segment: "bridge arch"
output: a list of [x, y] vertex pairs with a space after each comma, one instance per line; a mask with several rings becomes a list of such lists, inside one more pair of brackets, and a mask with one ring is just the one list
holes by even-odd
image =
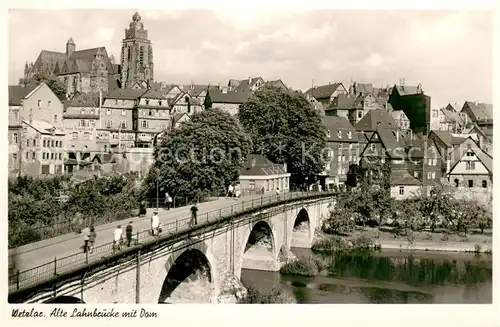
[[165, 265], [166, 275], [158, 299], [158, 303], [187, 302], [212, 302], [216, 294], [216, 282], [217, 278], [216, 265], [214, 259], [205, 242], [198, 242], [191, 245], [187, 243], [183, 249], [177, 251], [170, 255]]
[[292, 219], [291, 223], [289, 227], [288, 234], [291, 238], [289, 243], [291, 247], [306, 248], [310, 248], [313, 236], [312, 219], [308, 210], [303, 206]]
[[237, 268], [237, 277], [241, 276], [241, 268], [251, 269], [273, 271], [277, 271], [277, 257], [280, 246], [277, 244], [276, 233], [273, 228], [271, 222], [266, 220], [262, 220], [250, 225], [246, 228], [242, 238], [239, 270]]

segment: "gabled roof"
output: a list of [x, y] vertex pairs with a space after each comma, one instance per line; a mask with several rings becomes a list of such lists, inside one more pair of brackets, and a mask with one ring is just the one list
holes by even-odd
[[391, 172], [390, 181], [390, 185], [393, 186], [419, 186], [423, 184], [418, 180], [412, 176], [405, 170], [392, 170]]
[[252, 92], [238, 91], [227, 91], [227, 93], [223, 93], [222, 91], [217, 89], [207, 91], [209, 92], [212, 104], [223, 103], [237, 104], [241, 104], [245, 103], [252, 94]]
[[189, 115], [186, 113], [175, 113], [172, 118], [172, 124], [174, 125], [176, 124], [185, 116], [189, 118]]
[[453, 136], [451, 132], [447, 131], [431, 130], [430, 134], [431, 133], [433, 133], [448, 147], [450, 147], [458, 145], [462, 143], [466, 138], [467, 137], [459, 137]]
[[383, 110], [370, 110], [355, 126], [356, 130], [367, 131], [375, 131], [378, 129], [396, 129], [397, 125], [393, 118], [387, 111]]
[[114, 154], [106, 153], [97, 153], [92, 160], [92, 162], [96, 161], [100, 164], [111, 163], [116, 163], [115, 155]]
[[390, 114], [394, 120], [398, 120], [403, 119], [409, 120], [408, 119], [403, 110], [393, 110], [395, 111], [391, 111]]
[[353, 83], [354, 86], [356, 94], [363, 94], [372, 93], [374, 89], [372, 83]]
[[241, 176], [260, 176], [277, 175], [286, 174], [283, 165], [274, 164], [269, 160], [263, 156], [258, 154], [249, 154], [240, 173]]
[[269, 81], [268, 81], [263, 84], [277, 87], [285, 88], [283, 89], [288, 90], [288, 87], [283, 83], [281, 79], [277, 79], [279, 80]]
[[343, 110], [350, 109], [354, 108], [356, 99], [355, 97], [352, 97], [347, 94], [339, 94], [339, 95], [335, 97], [331, 104], [330, 104], [326, 110]]
[[[418, 159], [427, 158], [442, 158], [439, 152], [438, 147], [432, 139], [417, 139], [411, 140], [411, 145], [406, 144], [406, 148], [409, 158], [420, 158]], [[435, 151], [431, 151], [432, 148]]]
[[94, 93], [76, 93], [72, 98], [65, 103], [65, 108], [72, 107], [98, 107], [99, 105], [99, 95]]
[[[358, 135], [355, 129], [345, 117], [333, 116], [323, 116], [323, 123], [327, 129], [330, 133], [330, 135], [327, 139], [327, 141], [336, 142], [358, 142]], [[337, 131], [342, 131], [342, 136], [340, 139]], [[348, 138], [347, 132], [351, 132], [351, 138]]]
[[250, 91], [252, 87], [254, 87], [259, 80], [263, 83], [265, 82], [263, 78], [261, 77], [251, 77], [253, 78], [246, 79], [239, 81], [238, 85], [235, 90], [238, 91], [242, 91], [246, 92]]
[[340, 87], [344, 88], [343, 87], [342, 83], [337, 82], [332, 84], [324, 85], [311, 88], [306, 91], [305, 94], [308, 95], [312, 96], [317, 99], [321, 99], [330, 98], [333, 93]]
[[137, 99], [143, 94], [147, 91], [144, 90], [126, 89], [116, 89], [110, 91], [102, 97], [108, 99], [117, 99], [132, 100]]
[[[404, 149], [405, 149], [405, 143], [402, 137], [397, 138], [396, 134], [397, 132], [391, 129], [378, 129], [374, 134], [376, 133], [384, 147], [387, 151], [389, 158], [395, 158], [399, 156], [406, 156]], [[402, 151], [394, 151], [399, 148]], [[373, 139], [374, 135], [370, 138]]]
[[409, 95], [411, 95], [423, 93], [423, 91], [421, 85], [419, 84], [418, 86], [400, 85], [395, 85], [391, 90], [395, 87], [398, 92], [400, 96]]
[[451, 159], [452, 159], [450, 173], [454, 169], [457, 164], [461, 161], [469, 150], [468, 146], [470, 145], [470, 149], [479, 160], [483, 164], [490, 174], [493, 174], [493, 158], [488, 153], [481, 149], [475, 141], [470, 137], [469, 137], [452, 151], [450, 155]]
[[32, 84], [27, 86], [13, 85], [9, 85], [8, 89], [9, 95], [9, 106], [21, 106], [22, 104], [22, 100], [38, 86], [36, 85]]
[[167, 100], [167, 98], [164, 94], [164, 92], [157, 90], [153, 89], [149, 89], [139, 97], [142, 97], [140, 98], [154, 99], [163, 100]]
[[443, 112], [444, 118], [444, 122], [447, 123], [455, 124], [456, 123], [460, 125], [464, 124], [465, 122], [464, 120], [459, 113], [453, 109], [451, 105], [449, 105], [446, 107], [441, 109], [442, 114]]
[[46, 135], [52, 135], [53, 131], [56, 135], [65, 135], [65, 133], [54, 126], [46, 122], [42, 121], [30, 121], [32, 122], [27, 121], [23, 121], [23, 123], [31, 127], [40, 133]]
[[466, 101], [463, 108], [462, 107], [462, 111], [464, 107], [468, 106], [474, 115], [476, 117], [471, 117], [471, 119], [478, 120], [484, 120], [493, 119], [493, 106], [492, 104], [480, 103], [476, 102]]

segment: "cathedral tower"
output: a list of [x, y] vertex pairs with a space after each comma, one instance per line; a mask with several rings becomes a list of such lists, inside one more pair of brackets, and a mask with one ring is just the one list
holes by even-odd
[[122, 69], [121, 74], [121, 82], [122, 88], [131, 88], [135, 83], [144, 81], [148, 83], [153, 82], [153, 72], [154, 68], [153, 61], [153, 51], [151, 42], [148, 38], [148, 32], [145, 30], [139, 14], [135, 13], [132, 18], [129, 28], [125, 30], [125, 37], [122, 41], [121, 58], [121, 65]]

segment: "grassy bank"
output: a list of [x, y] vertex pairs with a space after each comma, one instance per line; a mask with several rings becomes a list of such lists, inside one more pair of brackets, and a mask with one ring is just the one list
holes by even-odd
[[374, 248], [410, 250], [435, 251], [467, 252], [472, 253], [492, 253], [492, 237], [491, 232], [487, 231], [483, 234], [477, 233], [473, 233], [466, 235], [461, 235], [449, 233], [445, 231], [427, 232], [412, 232], [408, 235], [403, 235], [396, 233], [390, 228], [381, 228], [359, 227], [347, 236], [334, 236], [324, 235], [315, 242], [312, 248], [314, 251], [325, 252], [345, 251], [350, 249], [369, 248]]
[[312, 277], [323, 271], [326, 267], [326, 263], [321, 260], [322, 259], [316, 258], [300, 258], [296, 260], [287, 263], [281, 267], [280, 272], [281, 274], [290, 275], [296, 275]]

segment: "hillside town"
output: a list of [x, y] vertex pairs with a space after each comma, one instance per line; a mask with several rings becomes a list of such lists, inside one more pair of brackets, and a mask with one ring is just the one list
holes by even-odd
[[[214, 85], [188, 84], [169, 84], [154, 80], [153, 47], [140, 15], [135, 13], [124, 36], [118, 65], [105, 48], [79, 49], [71, 36], [66, 44], [66, 52], [57, 52], [42, 50], [34, 62], [26, 64], [23, 78], [19, 85], [9, 85], [9, 175], [98, 174], [108, 171], [133, 172], [144, 175], [153, 161], [153, 147], [159, 138], [165, 137], [193, 114], [205, 110], [209, 106], [237, 116], [239, 108], [262, 86], [271, 85], [291, 90], [282, 80], [267, 80], [263, 77], [236, 78]], [[431, 154], [423, 153], [418, 163], [394, 164], [397, 171], [391, 178], [392, 196], [405, 198], [413, 189], [447, 182], [458, 188], [492, 191], [492, 157], [493, 109], [491, 104], [468, 101], [462, 104], [450, 103], [444, 108], [431, 107], [431, 96], [421, 84], [408, 86], [403, 78], [384, 87], [378, 87], [368, 82], [351, 81], [347, 83], [340, 81], [314, 86], [304, 92], [313, 106], [322, 113], [324, 125], [328, 128], [328, 144], [331, 160], [317, 179], [323, 189], [332, 189], [346, 183], [350, 165], [357, 164], [366, 151], [376, 143], [385, 148], [397, 145], [406, 149], [421, 143], [437, 150]], [[34, 76], [55, 76], [64, 86], [63, 94], [57, 94], [44, 80], [34, 83]], [[460, 157], [453, 156], [455, 149], [465, 145], [471, 150]]]
[[[37, 58], [22, 58], [25, 72], [9, 87], [8, 146], [8, 261], [9, 303], [491, 303], [493, 210], [493, 105], [479, 97], [458, 103], [442, 94], [460, 94], [432, 89], [433, 76], [412, 77], [411, 81], [397, 75], [342, 73], [348, 80], [333, 76], [335, 70], [311, 70], [313, 81], [306, 89], [293, 88], [294, 74], [261, 68], [229, 69], [216, 81], [214, 69], [188, 74], [182, 70], [183, 83], [159, 78], [167, 69], [159, 54], [165, 54], [165, 44], [148, 34], [148, 20], [131, 11], [121, 18], [127, 21], [120, 43], [110, 37], [106, 47], [96, 43], [94, 48], [79, 49], [77, 35], [65, 31], [58, 51], [43, 42]], [[150, 28], [169, 25], [158, 16]], [[446, 106], [433, 105], [433, 94], [437, 100], [446, 99]], [[115, 42], [121, 53], [115, 59], [111, 47]]]

